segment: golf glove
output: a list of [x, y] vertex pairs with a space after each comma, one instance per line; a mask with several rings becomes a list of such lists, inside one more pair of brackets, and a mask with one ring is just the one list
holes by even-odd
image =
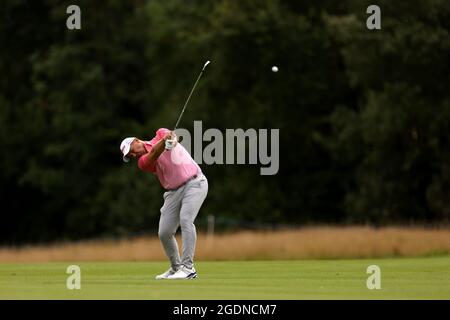
[[165, 148], [166, 150], [170, 150], [176, 145], [177, 141], [177, 137], [175, 136], [171, 139], [167, 139], [165, 142]]

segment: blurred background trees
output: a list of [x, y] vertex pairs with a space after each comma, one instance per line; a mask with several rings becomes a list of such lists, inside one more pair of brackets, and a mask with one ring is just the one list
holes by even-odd
[[[82, 30], [69, 32], [65, 25], [68, 1], [39, 1], [4, 0], [0, 10], [0, 122], [2, 218], [0, 225], [0, 241], [5, 244], [129, 235], [156, 229], [163, 192], [154, 177], [138, 172], [136, 165], [123, 165], [118, 147], [122, 138], [128, 136], [151, 138], [158, 127], [172, 127], [200, 67], [207, 59], [213, 63], [199, 85], [180, 126], [192, 130], [194, 120], [203, 120], [203, 128], [280, 128], [280, 170], [276, 176], [259, 176], [259, 165], [201, 165], [210, 182], [210, 194], [198, 218], [200, 224], [211, 213], [224, 225], [332, 223], [447, 223], [450, 217], [450, 160], [449, 141], [450, 101], [449, 97], [450, 5], [445, 0], [377, 1], [382, 11], [382, 31], [369, 31], [366, 27], [366, 9], [370, 2], [353, 0], [312, 2], [264, 0], [232, 1], [113, 1], [78, 1], [82, 14]], [[277, 74], [269, 70], [274, 64], [280, 68]]]

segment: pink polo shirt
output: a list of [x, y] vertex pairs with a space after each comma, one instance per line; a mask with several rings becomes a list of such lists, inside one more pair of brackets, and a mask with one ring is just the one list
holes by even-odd
[[[202, 171], [200, 168], [187, 151], [179, 142], [173, 149], [163, 151], [156, 161], [149, 163], [146, 160], [148, 154], [141, 156], [138, 161], [138, 165], [139, 169], [145, 172], [151, 172], [157, 176], [163, 188], [168, 190], [177, 188], [194, 176]], [[169, 130], [164, 128], [157, 129], [156, 135], [151, 141], [145, 141], [145, 146], [148, 152], [150, 152], [155, 144], [159, 142]]]

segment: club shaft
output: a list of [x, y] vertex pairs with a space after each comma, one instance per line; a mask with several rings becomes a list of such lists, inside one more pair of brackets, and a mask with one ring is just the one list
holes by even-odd
[[179, 123], [184, 113], [186, 107], [198, 82], [202, 75], [204, 70], [204, 68], [203, 68], [196, 80], [184, 105], [176, 123], [173, 130], [174, 132], [178, 126]]

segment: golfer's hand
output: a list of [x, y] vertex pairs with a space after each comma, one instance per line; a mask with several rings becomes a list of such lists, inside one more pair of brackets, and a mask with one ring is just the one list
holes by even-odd
[[177, 141], [177, 137], [175, 133], [171, 131], [167, 133], [164, 138], [165, 142], [165, 149], [167, 150], [171, 150], [176, 145]]
[[176, 134], [172, 131], [168, 131], [164, 136], [164, 138], [162, 138], [166, 141], [167, 140], [172, 140], [176, 139]]

